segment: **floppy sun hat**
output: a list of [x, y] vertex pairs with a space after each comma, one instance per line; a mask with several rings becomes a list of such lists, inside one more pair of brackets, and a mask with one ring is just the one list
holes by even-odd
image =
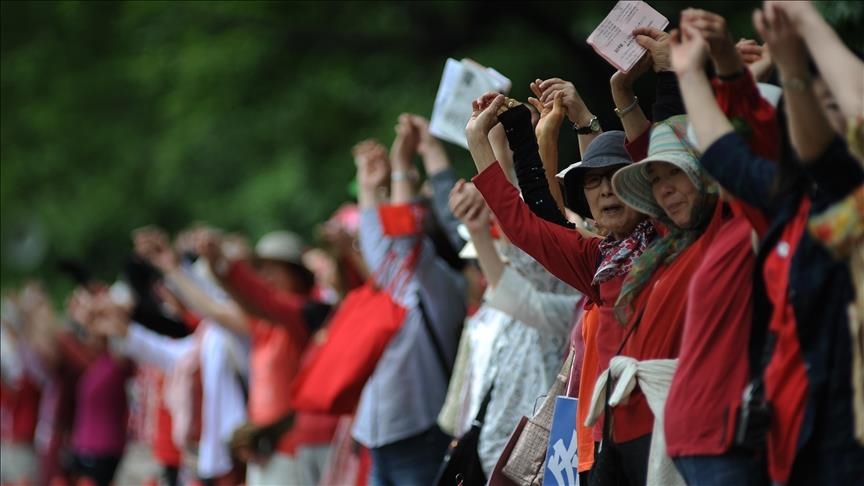
[[608, 131], [601, 134], [592, 141], [583, 155], [583, 160], [572, 164], [556, 175], [563, 183], [563, 192], [566, 206], [584, 218], [593, 218], [584, 193], [583, 183], [585, 175], [589, 170], [608, 167], [630, 165], [632, 162], [624, 146], [626, 139], [623, 131]]
[[665, 162], [680, 168], [701, 192], [706, 189], [695, 149], [686, 141], [687, 123], [686, 115], [678, 115], [659, 123], [651, 129], [648, 156], [639, 162], [617, 170], [612, 179], [612, 188], [621, 201], [638, 211], [655, 218], [661, 218], [666, 214], [655, 200], [647, 173], [647, 167], [650, 162]]

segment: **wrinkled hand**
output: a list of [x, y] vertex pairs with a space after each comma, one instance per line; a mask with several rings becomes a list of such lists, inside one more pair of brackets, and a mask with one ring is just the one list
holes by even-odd
[[472, 114], [466, 126], [466, 135], [469, 139], [474, 138], [487, 138], [490, 131], [495, 125], [499, 123], [497, 116], [500, 110], [505, 103], [505, 97], [499, 93], [490, 92], [483, 95], [472, 102]]
[[576, 123], [583, 120], [588, 112], [587, 106], [572, 83], [558, 78], [551, 78], [544, 80], [538, 79], [531, 83], [529, 87], [538, 99], [546, 106], [552, 106], [556, 95], [561, 94], [563, 107], [566, 111], [566, 114], [571, 123]]
[[529, 97], [528, 101], [537, 109], [540, 114], [540, 118], [535, 129], [536, 134], [538, 138], [558, 133], [565, 115], [565, 111], [563, 103], [564, 91], [556, 91], [550, 105], [543, 104], [539, 98]]
[[625, 73], [618, 71], [615, 72], [610, 79], [610, 83], [613, 88], [617, 87], [627, 89], [632, 89], [636, 81], [650, 69], [653, 63], [652, 57], [646, 53], [634, 66], [629, 72]]
[[734, 41], [731, 36], [725, 19], [721, 16], [711, 12], [699, 9], [686, 9], [681, 12], [681, 26], [690, 26], [697, 30], [707, 42], [712, 59], [716, 65], [729, 65], [739, 60]]
[[162, 272], [170, 272], [178, 267], [178, 258], [170, 244], [166, 233], [158, 227], [152, 226], [147, 226], [133, 231], [132, 237], [134, 245], [134, 249], [135, 253]]
[[672, 35], [670, 56], [674, 70], [679, 74], [690, 72], [698, 72], [703, 70], [703, 66], [709, 55], [709, 46], [707, 42], [698, 30], [688, 25], [682, 25], [681, 29], [673, 31]]
[[773, 66], [773, 61], [767, 45], [759, 45], [755, 40], [749, 39], [740, 39], [736, 45], [736, 49], [744, 62], [752, 74], [755, 80], [760, 81], [764, 81], [770, 76]]
[[371, 190], [375, 190], [385, 184], [389, 175], [389, 162], [387, 150], [381, 143], [373, 139], [367, 139], [355, 145], [352, 151], [357, 169], [357, 180], [361, 189]]
[[764, 11], [756, 10], [753, 15], [754, 26], [770, 51], [780, 72], [794, 72], [795, 75], [806, 74], [807, 59], [806, 54], [806, 48], [785, 10], [776, 2], [766, 2]]
[[451, 191], [449, 202], [450, 208], [453, 213], [459, 220], [463, 222], [471, 233], [488, 232], [491, 218], [490, 212], [482, 196], [473, 184], [460, 179]]
[[668, 71], [672, 69], [669, 57], [670, 39], [670, 34], [653, 27], [641, 27], [634, 29], [633, 34], [637, 43], [649, 52], [653, 67], [655, 72]]

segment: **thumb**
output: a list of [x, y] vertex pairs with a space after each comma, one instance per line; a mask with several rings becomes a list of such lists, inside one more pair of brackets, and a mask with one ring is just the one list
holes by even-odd
[[562, 91], [558, 91], [557, 93], [556, 91], [553, 101], [553, 112], [557, 112], [563, 109], [563, 93]]
[[635, 38], [636, 42], [641, 46], [649, 50], [653, 50], [653, 48], [659, 43], [651, 37], [644, 35], [636, 35]]

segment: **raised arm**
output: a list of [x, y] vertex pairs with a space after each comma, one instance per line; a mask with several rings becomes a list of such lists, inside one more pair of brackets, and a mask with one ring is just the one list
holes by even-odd
[[[556, 179], [559, 163], [559, 140], [560, 128], [565, 112], [563, 105], [563, 93], [557, 93], [554, 97], [550, 106], [543, 104], [538, 98], [530, 97], [529, 101], [540, 114], [540, 118], [535, 129], [539, 151], [549, 191], [560, 212], [564, 214], [564, 202], [560, 186]], [[535, 95], [542, 95], [538, 88], [534, 84]]]
[[511, 149], [514, 155], [515, 170], [519, 187], [525, 202], [535, 214], [548, 221], [570, 228], [576, 227], [566, 219], [563, 211], [555, 199], [551, 187], [558, 187], [557, 180], [549, 181], [548, 177], [538, 151], [538, 145], [531, 122], [531, 114], [527, 107], [520, 105], [502, 112], [498, 117], [505, 131]]
[[173, 292], [184, 304], [202, 315], [235, 332], [248, 333], [247, 317], [236, 303], [232, 301], [218, 301], [209, 295], [181, 268], [177, 256], [168, 243], [167, 237], [160, 229], [148, 227], [134, 231], [133, 236], [136, 253], [163, 273], [167, 288]]
[[[584, 153], [588, 146], [602, 131], [597, 122], [596, 130], [591, 129], [592, 120], [596, 118], [582, 98], [576, 89], [574, 84], [560, 78], [550, 78], [548, 79], [536, 79], [530, 86], [531, 90], [545, 107], [553, 107], [556, 96], [561, 96], [561, 101], [566, 112], [567, 117], [577, 134], [580, 153]], [[588, 127], [591, 131], [580, 130]]]
[[461, 179], [453, 189], [450, 196], [450, 206], [452, 211], [466, 226], [471, 236], [471, 241], [475, 247], [479, 264], [490, 286], [497, 286], [503, 272], [505, 265], [494, 246], [490, 231], [490, 213], [483, 198], [473, 185]]
[[391, 204], [404, 204], [413, 202], [416, 192], [417, 174], [411, 160], [416, 152], [419, 134], [412, 123], [411, 114], [401, 114], [395, 128], [396, 134], [390, 152], [390, 158], [391, 170], [390, 174], [391, 186]]
[[798, 157], [804, 163], [811, 162], [820, 156], [836, 136], [811, 86], [812, 80], [808, 71], [806, 49], [785, 10], [768, 1], [764, 12], [757, 10], [754, 14], [754, 24], [760, 35], [769, 47], [776, 63], [781, 81], [788, 123], [790, 142]]
[[[627, 140], [634, 141], [650, 129], [651, 123], [646, 116], [640, 105], [634, 89], [635, 82], [654, 65], [649, 51], [627, 74], [617, 70], [610, 79], [610, 84], [612, 96], [616, 109], [616, 115], [620, 118]], [[645, 35], [640, 35], [637, 40]]]
[[837, 34], [819, 13], [810, 1], [803, 0], [794, 2], [770, 0], [766, 2], [766, 10], [783, 11], [795, 30], [805, 43], [820, 73], [839, 105], [840, 109], [847, 118], [864, 116], [864, 64], [842, 41]]
[[451, 213], [449, 206], [449, 196], [458, 179], [443, 144], [430, 133], [428, 121], [422, 117], [414, 115], [411, 120], [419, 135], [419, 142], [417, 146], [417, 152], [421, 157], [427, 179], [431, 185], [433, 194], [432, 199], [432, 209], [436, 218], [444, 230], [453, 248], [458, 248], [464, 243], [458, 233], [459, 220]]

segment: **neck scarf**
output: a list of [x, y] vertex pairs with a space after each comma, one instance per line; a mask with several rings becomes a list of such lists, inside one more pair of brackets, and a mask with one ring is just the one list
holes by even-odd
[[712, 189], [700, 191], [702, 196], [693, 209], [693, 215], [691, 219], [696, 223], [689, 228], [679, 228], [664, 214], [660, 219], [670, 230], [668, 234], [662, 238], [656, 239], [650, 244], [640, 256], [633, 261], [631, 270], [625, 279], [614, 310], [616, 317], [621, 325], [627, 325], [633, 314], [633, 302], [645, 284], [660, 266], [670, 264], [686, 249], [703, 234], [711, 220], [718, 200], [716, 192], [716, 185], [710, 183], [702, 186]]
[[640, 222], [628, 236], [621, 240], [614, 240], [612, 235], [604, 239], [600, 244], [599, 248], [603, 258], [593, 278], [592, 284], [596, 285], [622, 275], [626, 275], [630, 270], [635, 259], [644, 252], [656, 234], [656, 230], [653, 224], [647, 219]]

